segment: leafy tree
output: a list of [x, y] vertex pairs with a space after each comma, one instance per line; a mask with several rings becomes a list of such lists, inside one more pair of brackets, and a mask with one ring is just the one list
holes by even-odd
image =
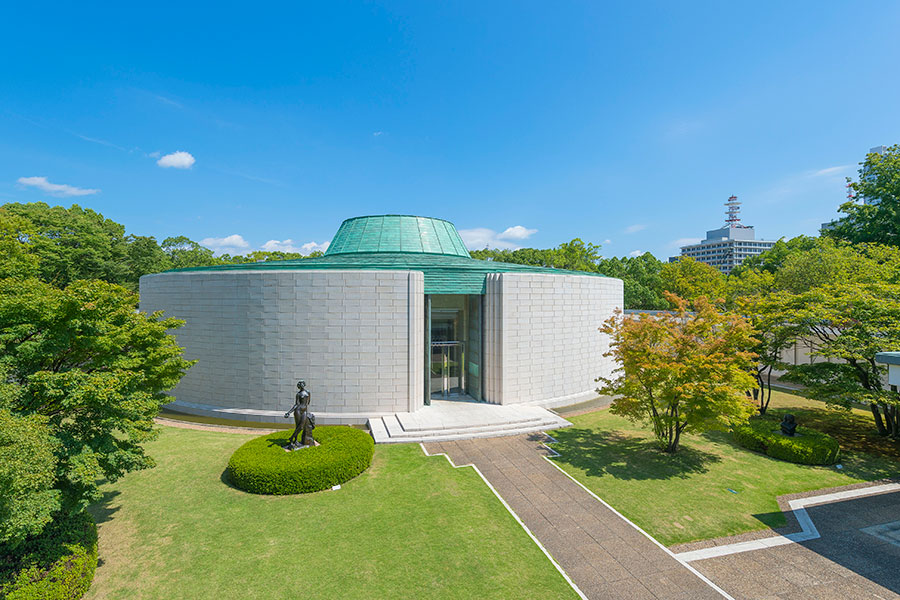
[[885, 369], [873, 360], [877, 351], [900, 351], [900, 289], [897, 285], [875, 282], [871, 283], [839, 283], [814, 288], [799, 294], [778, 293], [769, 295], [760, 305], [760, 311], [796, 326], [800, 336], [814, 341], [812, 356], [821, 360], [812, 364], [790, 365], [784, 379], [804, 384], [812, 396], [832, 404], [848, 408], [854, 403], [869, 404], [879, 434], [900, 438], [900, 414], [897, 394], [885, 390], [882, 381]]
[[35, 231], [33, 225], [25, 218], [15, 215], [0, 207], [0, 278], [9, 277], [15, 277], [19, 278], [36, 276], [38, 268], [38, 257], [32, 252], [31, 245], [34, 241]]
[[15, 548], [29, 536], [37, 535], [51, 521], [53, 514], [60, 506], [59, 490], [53, 489], [57, 464], [56, 453], [58, 446], [50, 434], [46, 418], [39, 415], [19, 415], [9, 410], [13, 397], [19, 391], [16, 386], [0, 382], [0, 548]]
[[869, 153], [859, 169], [859, 179], [855, 182], [848, 181], [853, 198], [840, 206], [839, 212], [846, 214], [823, 231], [823, 235], [854, 243], [875, 243], [900, 246], [900, 145], [894, 145], [886, 150], [883, 154]]
[[739, 301], [739, 311], [749, 319], [754, 330], [756, 341], [751, 351], [758, 357], [752, 372], [758, 385], [747, 392], [757, 404], [757, 410], [762, 415], [766, 414], [771, 399], [772, 389], [772, 377], [774, 369], [783, 369], [788, 366], [781, 359], [783, 351], [796, 342], [801, 330], [787, 314], [768, 310], [766, 295], [744, 296]]
[[624, 284], [624, 299], [625, 307], [631, 309], [637, 309], [660, 310], [669, 308], [669, 304], [663, 296], [663, 286], [660, 274], [663, 264], [650, 253], [645, 253], [637, 257], [605, 258], [600, 260], [597, 266], [598, 272], [608, 276], [622, 279]]
[[184, 236], [177, 236], [164, 239], [161, 245], [162, 249], [168, 257], [172, 268], [185, 268], [192, 267], [211, 266], [221, 262], [216, 258], [213, 251]]
[[819, 238], [804, 236], [799, 236], [789, 240], [779, 239], [773, 247], [757, 255], [746, 258], [743, 262], [732, 270], [731, 276], [740, 276], [744, 271], [751, 270], [767, 272], [773, 274], [781, 268], [788, 256], [800, 251], [810, 250], [816, 246]]
[[713, 301], [724, 300], [726, 292], [725, 278], [716, 268], [689, 257], [681, 257], [677, 261], [664, 264], [660, 271], [660, 276], [664, 290], [690, 302], [700, 297], [705, 297]]
[[555, 268], [580, 271], [596, 272], [599, 255], [600, 246], [590, 243], [586, 243], [579, 238], [575, 238], [569, 242], [565, 242], [549, 252], [549, 266]]
[[164, 271], [173, 267], [169, 257], [158, 244], [154, 237], [130, 235], [126, 238], [129, 270], [128, 283], [127, 287], [133, 291], [137, 291], [137, 284], [141, 276]]
[[649, 423], [661, 447], [668, 453], [677, 452], [682, 433], [726, 428], [749, 417], [754, 407], [743, 393], [755, 384], [750, 373], [756, 357], [750, 352], [754, 342], [751, 325], [744, 317], [731, 313], [723, 313], [702, 296], [694, 302], [694, 313], [689, 313], [687, 301], [667, 292], [666, 299], [676, 307], [675, 312], [633, 319], [618, 314], [609, 319], [600, 330], [610, 338], [610, 349], [604, 356], [614, 358], [619, 366], [612, 376], [597, 378], [602, 385], [597, 392], [616, 397], [609, 410], [633, 421]]
[[99, 279], [113, 283], [124, 284], [128, 282], [127, 247], [123, 226], [110, 220], [91, 210], [72, 205], [69, 209], [59, 206], [51, 207], [44, 203], [10, 203], [3, 206], [5, 211], [20, 218], [23, 229], [19, 234], [29, 236], [29, 251], [38, 258], [38, 277], [61, 288], [76, 280], [87, 279]]
[[182, 351], [168, 331], [181, 326], [183, 322], [137, 312], [137, 296], [119, 286], [99, 281], [75, 281], [63, 290], [36, 280], [0, 280], [0, 367], [6, 371], [6, 383], [17, 387], [16, 393], [8, 395], [7, 409], [19, 416], [43, 418], [56, 444], [55, 489], [59, 490], [62, 509], [77, 510], [98, 497], [98, 481], [104, 478], [112, 482], [129, 471], [146, 468], [154, 464], [141, 445], [156, 437], [153, 420], [162, 405], [172, 400], [162, 392], [172, 389], [192, 363], [181, 358]]

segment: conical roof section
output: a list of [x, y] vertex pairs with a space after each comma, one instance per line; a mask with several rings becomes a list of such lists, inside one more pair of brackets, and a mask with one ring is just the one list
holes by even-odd
[[340, 227], [326, 251], [326, 256], [368, 253], [404, 253], [449, 255], [469, 258], [469, 252], [454, 225], [447, 221], [435, 218], [406, 215], [380, 215], [357, 217], [345, 220]]

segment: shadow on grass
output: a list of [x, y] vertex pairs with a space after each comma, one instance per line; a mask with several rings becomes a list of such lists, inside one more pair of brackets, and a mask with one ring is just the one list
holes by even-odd
[[896, 460], [900, 459], [900, 441], [878, 435], [873, 418], [869, 415], [862, 415], [837, 408], [814, 408], [793, 407], [789, 408], [775, 408], [768, 410], [765, 418], [775, 421], [780, 421], [786, 413], [793, 414], [799, 424], [828, 434], [835, 438], [844, 450], [863, 452]]
[[[815, 466], [795, 464], [802, 468], [819, 468], [836, 470], [850, 478], [867, 481], [888, 480], [897, 480], [900, 468], [891, 456], [874, 456], [850, 450], [839, 440], [841, 447], [841, 456], [838, 462], [840, 469], [833, 465], [821, 465]], [[752, 453], [766, 460], [784, 464], [785, 461], [750, 450], [736, 443], [731, 433], [722, 431], [709, 431], [700, 435], [706, 440], [731, 447], [738, 451]], [[771, 419], [775, 427], [782, 418], [772, 416]], [[767, 418], [775, 412], [769, 411]], [[779, 411], [780, 414], [788, 411]]]
[[108, 521], [112, 520], [114, 514], [120, 510], [118, 506], [112, 507], [111, 503], [120, 493], [117, 489], [103, 492], [102, 497], [96, 502], [90, 505], [87, 510], [91, 514], [97, 526]]
[[589, 476], [610, 475], [618, 479], [629, 480], [638, 480], [684, 478], [692, 474], [707, 472], [709, 463], [719, 462], [721, 457], [689, 446], [683, 446], [673, 455], [661, 451], [654, 441], [627, 436], [615, 431], [599, 431], [582, 428], [568, 428], [554, 432], [554, 437], [560, 442], [552, 447], [562, 455], [554, 459], [582, 470]]

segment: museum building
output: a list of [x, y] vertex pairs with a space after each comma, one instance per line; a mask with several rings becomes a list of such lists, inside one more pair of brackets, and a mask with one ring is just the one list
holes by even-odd
[[188, 359], [197, 360], [172, 393], [175, 399], [168, 407], [179, 412], [248, 421], [283, 422], [284, 412], [292, 403], [297, 380], [304, 379], [312, 395], [311, 407], [320, 423], [364, 423], [372, 417], [429, 410], [432, 399], [555, 407], [595, 398], [596, 377], [612, 373], [613, 362], [603, 356], [609, 341], [597, 330], [623, 303], [623, 281], [594, 274], [472, 259], [454, 225], [442, 219], [400, 215], [354, 217], [343, 222], [323, 257], [192, 268], [143, 276], [140, 281], [140, 311], [161, 311], [186, 323], [174, 332]]

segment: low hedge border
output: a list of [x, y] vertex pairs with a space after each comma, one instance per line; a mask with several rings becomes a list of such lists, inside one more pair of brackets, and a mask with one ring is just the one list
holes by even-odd
[[328, 489], [356, 477], [370, 466], [374, 450], [374, 439], [365, 431], [347, 426], [321, 426], [314, 429], [313, 436], [319, 446], [288, 452], [282, 450], [292, 431], [276, 432], [252, 439], [237, 449], [230, 458], [227, 470], [231, 482], [240, 489], [254, 494], [283, 495], [313, 492]]
[[829, 435], [815, 430], [798, 426], [794, 437], [781, 435], [779, 422], [757, 417], [751, 419], [745, 424], [735, 426], [732, 431], [735, 441], [743, 447], [760, 452], [777, 459], [800, 464], [813, 465], [830, 465], [836, 463], [840, 457], [840, 448], [838, 442]]
[[74, 600], [82, 597], [90, 587], [98, 561], [97, 530], [93, 518], [85, 511], [74, 514], [63, 513], [52, 521], [39, 536], [26, 541], [21, 547], [9, 552], [0, 546], [0, 598], [7, 600]]

